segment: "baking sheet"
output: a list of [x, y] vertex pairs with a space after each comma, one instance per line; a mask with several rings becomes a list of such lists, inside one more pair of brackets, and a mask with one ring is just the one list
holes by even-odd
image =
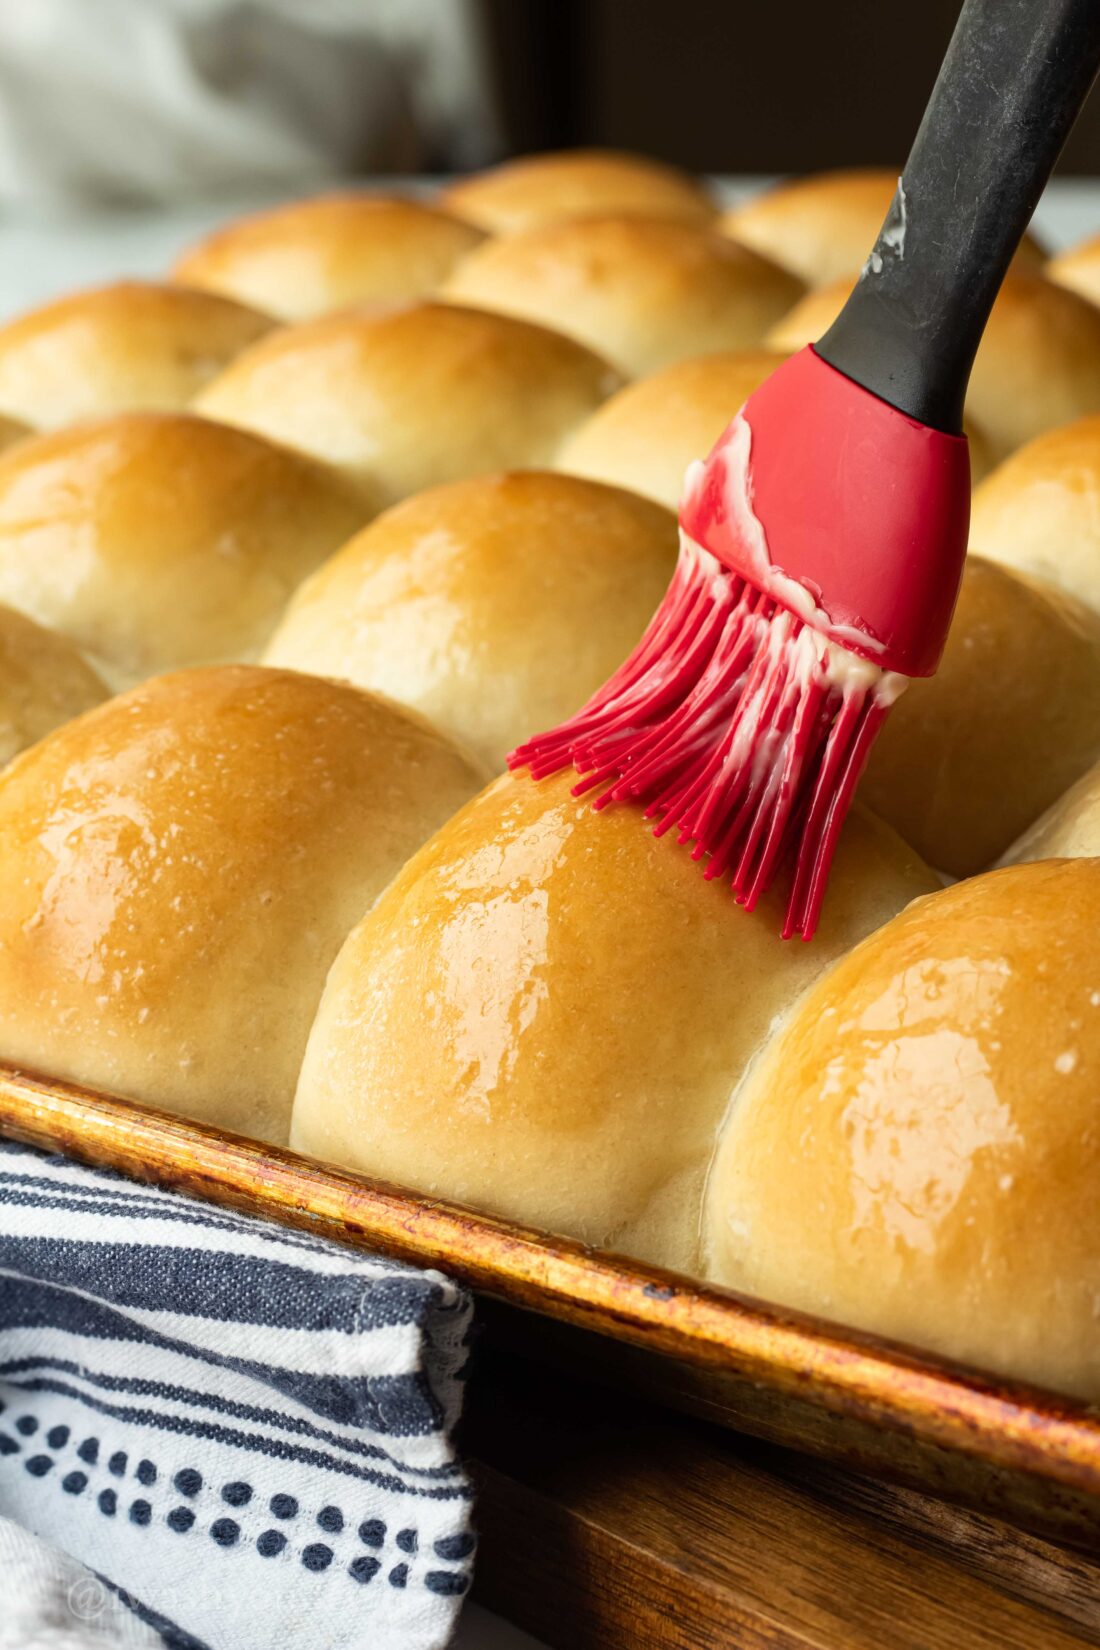
[[993, 1377], [681, 1276], [437, 1200], [78, 1086], [0, 1066], [0, 1133], [379, 1252], [445, 1270], [487, 1297], [489, 1330], [498, 1341], [596, 1378], [625, 1383], [718, 1422], [972, 1505], [1088, 1551], [1100, 1550], [1100, 1412], [1081, 1403]]

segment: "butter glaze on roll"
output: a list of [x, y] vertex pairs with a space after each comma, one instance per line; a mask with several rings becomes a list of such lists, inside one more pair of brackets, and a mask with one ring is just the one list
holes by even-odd
[[748, 348], [760, 343], [765, 333], [797, 299], [802, 285], [786, 271], [731, 241], [698, 226], [635, 216], [600, 216], [542, 225], [484, 243], [458, 265], [440, 292], [446, 300], [504, 313], [559, 330], [604, 355], [629, 377], [656, 371], [680, 359], [714, 350]]
[[780, 353], [761, 349], [707, 354], [682, 361], [620, 389], [565, 442], [556, 467], [568, 473], [628, 488], [677, 510], [688, 465], [709, 452], [715, 441], [747, 398], [786, 358]]
[[328, 968], [346, 934], [406, 858], [477, 787], [477, 769], [442, 736], [413, 716], [356, 690], [294, 673], [236, 666], [163, 676], [66, 725], [15, 760], [0, 779], [0, 1058], [269, 1140], [284, 1141], [298, 1066]]
[[361, 193], [323, 195], [230, 221], [182, 254], [173, 265], [173, 278], [181, 283], [226, 295], [288, 320], [303, 320], [355, 304], [385, 305], [429, 296], [461, 257], [483, 238], [474, 226], [416, 201]]
[[594, 214], [636, 214], [702, 224], [714, 218], [717, 209], [701, 185], [686, 172], [643, 156], [604, 150], [577, 150], [525, 156], [460, 180], [444, 190], [439, 198], [442, 206], [493, 234], [506, 234], [565, 218]]
[[9, 762], [17, 753], [71, 719], [95, 706], [108, 696], [108, 689], [79, 653], [64, 637], [58, 635], [11, 608], [0, 604], [0, 768]]
[[83, 423], [23, 441], [0, 457], [0, 597], [65, 634], [94, 658], [116, 686], [171, 667], [253, 658], [264, 645], [299, 582], [361, 525], [367, 512], [360, 497], [339, 474], [250, 434], [186, 414], [131, 413]]
[[829, 970], [793, 1011], [735, 1098], [708, 1186], [704, 1215], [708, 1275], [746, 1293], [1091, 1400], [1100, 1400], [1100, 1335], [1096, 1334], [1100, 1254], [1100, 860], [1052, 862], [998, 871], [918, 901]]
[[859, 791], [864, 803], [896, 827], [931, 864], [955, 876], [968, 876], [994, 862], [1028, 824], [1036, 818], [1100, 756], [1100, 616], [1057, 589], [970, 555], [943, 659], [935, 677], [913, 681], [894, 707], [876, 743]]
[[136, 408], [168, 410], [182, 408], [243, 349], [275, 325], [271, 317], [220, 296], [171, 285], [122, 280], [115, 284], [78, 291], [27, 313], [0, 327], [0, 412], [36, 428], [53, 428], [85, 417]]
[[[778, 184], [723, 214], [720, 223], [721, 230], [792, 271], [808, 285], [817, 286], [858, 273], [875, 242], [897, 187], [900, 168], [856, 168], [828, 171]], [[1026, 235], [1015, 257], [1016, 268], [1038, 270], [1046, 254], [1030, 235]]]
[[[991, 460], [996, 463], [1043, 431], [1100, 410], [1100, 310], [1080, 296], [1037, 275], [1008, 274], [994, 305], [975, 360], [967, 395], [967, 411], [987, 443]], [[819, 339], [839, 313], [852, 286], [849, 278], [809, 293], [770, 331], [765, 342], [769, 348], [791, 352]]]
[[1100, 414], [1045, 432], [1010, 455], [973, 495], [970, 534], [970, 549], [1013, 569], [1046, 580], [1100, 612]]
[[569, 793], [570, 775], [536, 784], [525, 777], [502, 776], [458, 815], [407, 865], [345, 944], [330, 974], [303, 1065], [291, 1129], [295, 1148], [399, 1183], [673, 1266], [695, 1265], [702, 1182], [729, 1094], [775, 1018], [826, 963], [936, 881], [894, 834], [867, 815], [852, 814], [840, 845], [822, 925], [811, 947], [779, 940], [781, 899], [770, 898], [750, 917], [670, 839], [656, 840], [636, 809], [613, 808], [600, 815]]
[[508, 753], [535, 729], [554, 726], [574, 712], [612, 674], [640, 637], [674, 573], [679, 536], [674, 515], [628, 492], [561, 475], [523, 472], [459, 482], [420, 493], [383, 515], [317, 570], [294, 597], [265, 654], [266, 662], [351, 681], [409, 706], [475, 751], [492, 772], [502, 770]]
[[355, 480], [369, 503], [378, 510], [428, 486], [501, 469], [550, 465], [565, 438], [622, 382], [606, 361], [560, 334], [510, 317], [426, 302], [381, 315], [350, 312], [280, 330], [245, 353], [196, 400], [197, 411], [255, 431], [335, 465]]

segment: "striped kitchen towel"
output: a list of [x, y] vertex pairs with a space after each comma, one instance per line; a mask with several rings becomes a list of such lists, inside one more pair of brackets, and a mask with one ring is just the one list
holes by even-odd
[[440, 1274], [415, 1270], [10, 1143], [0, 1142], [0, 1517], [13, 1520], [86, 1566], [102, 1585], [182, 1650], [423, 1650], [446, 1644], [470, 1579], [471, 1489], [449, 1441], [460, 1407], [471, 1315], [470, 1298]]

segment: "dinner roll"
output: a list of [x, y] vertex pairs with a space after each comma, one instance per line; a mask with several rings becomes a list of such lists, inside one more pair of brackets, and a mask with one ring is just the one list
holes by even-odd
[[558, 333], [508, 317], [427, 302], [381, 315], [347, 313], [283, 329], [246, 352], [197, 399], [199, 411], [254, 430], [342, 467], [377, 509], [436, 483], [497, 469], [550, 464], [564, 439], [621, 381], [602, 359]]
[[1044, 272], [1047, 278], [1078, 293], [1096, 304], [1100, 304], [1100, 234], [1088, 238], [1053, 257], [1044, 265]]
[[1100, 414], [1044, 432], [1009, 456], [973, 495], [969, 546], [985, 557], [1049, 581], [1100, 611]]
[[763, 1298], [1091, 1399], [1100, 1399], [1100, 1335], [1096, 1334], [1100, 1254], [1100, 861], [1076, 859], [997, 871], [917, 901], [826, 973], [799, 1004], [737, 1095], [721, 1140], [704, 1203], [708, 1272], [719, 1282]]
[[994, 457], [1001, 458], [1044, 430], [1100, 410], [1100, 310], [1086, 300], [1036, 274], [1007, 276], [994, 305], [978, 352], [967, 394], [967, 407], [988, 440]]
[[1013, 864], [1041, 860], [1100, 856], [1100, 763], [1097, 763], [1055, 801], [1047, 811], [1027, 829], [1002, 857], [1002, 863]]
[[123, 281], [71, 294], [40, 307], [0, 327], [0, 411], [38, 428], [51, 428], [87, 416], [134, 408], [180, 409], [239, 352], [273, 327], [272, 318], [223, 297], [175, 286], [136, 281]]
[[528, 472], [477, 478], [429, 490], [395, 506], [319, 568], [294, 597], [265, 654], [266, 662], [351, 681], [413, 708], [475, 751], [493, 772], [503, 768], [508, 753], [534, 732], [556, 725], [580, 708], [632, 650], [667, 588], [676, 563], [678, 534], [674, 515], [628, 492], [562, 475]]
[[[811, 287], [843, 277], [853, 278], [863, 266], [879, 234], [899, 182], [897, 168], [854, 168], [822, 172], [778, 184], [723, 214], [719, 229], [787, 268]], [[1017, 267], [1037, 269], [1046, 255], [1033, 238], [1026, 234], [1016, 257]]]
[[621, 389], [591, 415], [563, 445], [556, 467], [569, 473], [630, 488], [674, 509], [678, 508], [687, 466], [707, 454], [742, 403], [784, 359], [781, 354], [761, 349], [697, 356], [677, 363]]
[[750, 916], [669, 837], [656, 841], [637, 808], [614, 807], [599, 815], [569, 793], [574, 774], [536, 784], [524, 775], [502, 777], [458, 815], [411, 861], [348, 939], [332, 969], [310, 1038], [295, 1102], [291, 1136], [296, 1149], [407, 1185], [672, 1266], [695, 1265], [703, 1176], [731, 1089], [775, 1017], [826, 963], [933, 883], [932, 876], [890, 830], [861, 813], [852, 815], [839, 849], [821, 928], [811, 946], [780, 940], [782, 898], [778, 891]]
[[107, 698], [107, 687], [67, 640], [11, 608], [0, 605], [0, 768], [19, 752], [67, 721]]
[[253, 658], [266, 642], [296, 584], [364, 522], [367, 510], [343, 478], [310, 460], [250, 434], [182, 413], [129, 413], [80, 424], [24, 441], [0, 457], [0, 597], [64, 633], [95, 659], [116, 686], [174, 666]]
[[458, 259], [481, 240], [481, 233], [471, 224], [412, 200], [347, 192], [301, 200], [232, 221], [184, 252], [173, 265], [173, 278], [181, 283], [218, 292], [290, 320], [306, 319], [353, 304], [386, 304], [419, 298], [433, 292]]
[[[626, 486], [677, 509], [688, 463], [707, 454], [736, 411], [785, 358], [782, 352], [763, 348], [693, 357], [625, 386], [600, 407], [563, 445], [556, 467], [569, 472]], [[969, 417], [965, 424], [969, 440], [972, 478], [977, 481], [993, 467], [987, 444]]]
[[0, 1058], [271, 1140], [284, 1141], [298, 1065], [328, 967], [346, 934], [406, 858], [475, 788], [479, 775], [466, 757], [420, 719], [352, 688], [295, 673], [233, 665], [160, 677], [70, 723], [15, 760], [0, 779]]
[[445, 299], [515, 316], [555, 328], [602, 353], [628, 375], [638, 376], [708, 350], [754, 346], [800, 295], [800, 282], [770, 262], [701, 226], [636, 216], [582, 218], [542, 225], [484, 243], [457, 266], [440, 291]]
[[853, 287], [851, 276], [843, 276], [825, 285], [809, 289], [802, 297], [768, 332], [765, 342], [767, 349], [789, 354], [819, 340], [837, 318]]
[[895, 826], [932, 865], [955, 876], [969, 875], [993, 862], [1100, 754], [1100, 616], [1054, 588], [973, 556], [967, 560], [958, 604], [941, 665], [934, 678], [912, 681], [891, 712], [874, 747], [859, 793], [866, 804]]
[[441, 192], [440, 201], [450, 211], [493, 234], [506, 234], [563, 218], [592, 214], [637, 214], [703, 224], [715, 216], [715, 206], [703, 188], [685, 172], [643, 156], [603, 150], [576, 150], [526, 156], [459, 180]]
[[30, 433], [30, 427], [21, 421], [0, 415], [0, 452]]
[[[1100, 410], [1100, 310], [1074, 293], [1036, 275], [1008, 275], [995, 302], [977, 354], [967, 394], [967, 413], [976, 421], [995, 463], [1043, 430]], [[791, 352], [819, 339], [839, 313], [852, 286], [845, 280], [806, 295], [769, 333], [766, 342], [769, 348]]]

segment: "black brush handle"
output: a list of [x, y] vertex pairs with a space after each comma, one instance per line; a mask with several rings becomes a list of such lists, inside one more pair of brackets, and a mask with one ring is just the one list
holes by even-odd
[[1100, 0], [966, 0], [887, 219], [858, 283], [837, 320], [816, 346], [817, 352], [840, 371], [914, 419], [951, 433], [960, 431], [965, 390], [982, 332], [1003, 277], [1100, 65]]

